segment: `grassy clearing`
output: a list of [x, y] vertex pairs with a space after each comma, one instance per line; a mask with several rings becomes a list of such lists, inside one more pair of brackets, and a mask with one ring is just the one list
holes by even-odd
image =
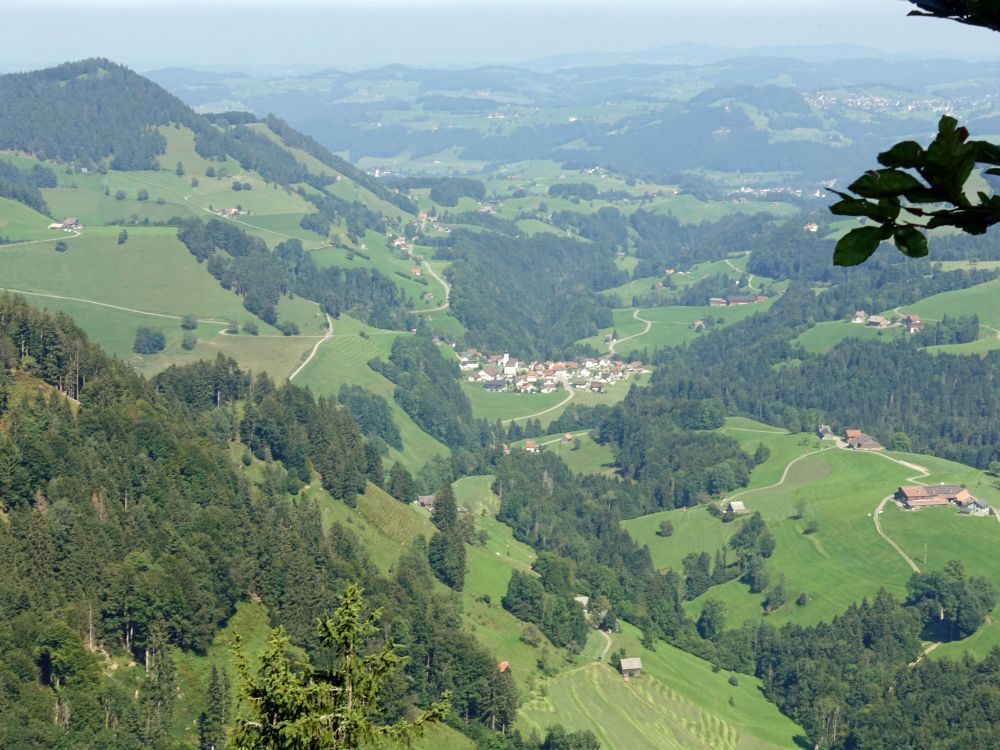
[[478, 419], [486, 419], [492, 422], [498, 420], [521, 419], [553, 407], [566, 399], [569, 394], [565, 389], [549, 394], [532, 393], [526, 394], [510, 392], [493, 393], [488, 391], [480, 384], [462, 381], [462, 387], [471, 402], [474, 416]]
[[729, 672], [714, 673], [710, 664], [661, 642], [654, 653], [640, 647], [635, 629], [625, 625], [622, 633], [614, 635], [614, 649], [623, 648], [628, 656], [641, 656], [644, 674], [627, 683], [606, 663], [590, 662], [544, 682], [543, 694], [524, 704], [519, 713], [522, 729], [543, 729], [558, 723], [568, 728], [592, 730], [605, 748], [748, 750], [796, 747], [794, 739], [802, 731], [762, 697], [759, 681], [739, 674], [737, 686], [728, 685]]
[[[394, 339], [399, 333], [370, 329], [345, 315], [334, 322], [335, 336], [320, 347], [314, 359], [295, 380], [296, 384], [311, 388], [315, 394], [336, 396], [342, 384], [354, 384], [362, 386], [386, 399], [402, 435], [404, 451], [389, 450], [388, 464], [399, 459], [410, 471], [416, 471], [434, 455], [448, 455], [448, 448], [422, 431], [394, 400], [395, 385], [367, 366], [368, 361], [376, 357], [387, 359]], [[362, 329], [369, 333], [366, 338], [359, 335]]]
[[[895, 507], [888, 507], [882, 517], [883, 528], [923, 570], [941, 569], [951, 560], [964, 560], [969, 574], [985, 576], [995, 582], [1000, 574], [1000, 565], [994, 553], [1000, 541], [1000, 525], [992, 518], [975, 518], [961, 515], [954, 508], [934, 508], [913, 512], [900, 511]], [[1000, 626], [997, 622], [1000, 611], [999, 605], [994, 611], [991, 622], [967, 640], [942, 645], [932, 653], [935, 658], [946, 656], [957, 658], [969, 651], [977, 658], [985, 658], [993, 647], [1000, 644]]]
[[[270, 632], [270, 625], [267, 610], [262, 604], [246, 601], [237, 604], [236, 610], [225, 626], [215, 637], [205, 656], [198, 656], [191, 652], [174, 651], [174, 657], [178, 686], [175, 717], [197, 717], [208, 705], [208, 686], [212, 665], [227, 674], [231, 687], [231, 695], [235, 697], [240, 681], [232, 651], [238, 637], [252, 669], [256, 668]], [[175, 739], [187, 741], [192, 748], [197, 745], [198, 732], [196, 723], [182, 724], [176, 721], [171, 732]], [[141, 671], [142, 667], [133, 662], [124, 669]]]
[[[627, 341], [620, 341], [616, 346], [616, 353], [628, 359], [632, 353], [646, 349], [651, 350], [662, 347], [679, 345], [705, 334], [691, 328], [693, 321], [711, 319], [716, 327], [728, 325], [770, 308], [774, 298], [757, 304], [719, 307], [701, 306], [671, 306], [639, 309], [639, 318], [652, 322], [649, 331], [643, 334], [645, 323], [633, 317], [635, 311], [628, 309], [615, 311], [615, 325], [622, 337], [639, 334]], [[602, 329], [598, 335], [581, 341], [601, 349], [608, 348], [603, 339], [615, 329]]]
[[[385, 236], [368, 230], [362, 243], [367, 247], [358, 250], [365, 255], [351, 253], [340, 247], [328, 247], [314, 252], [313, 257], [318, 266], [325, 267], [357, 268], [361, 267], [375, 269], [384, 274], [397, 284], [414, 303], [415, 307], [433, 307], [444, 302], [443, 288], [428, 274], [413, 276], [410, 271], [418, 264], [388, 247]], [[431, 300], [425, 302], [421, 297], [428, 292], [432, 295]], [[414, 254], [421, 254], [421, 250], [415, 247]]]
[[792, 345], [799, 344], [809, 353], [820, 353], [828, 351], [848, 338], [893, 340], [901, 334], [902, 329], [895, 328], [883, 329], [876, 328], [841, 320], [821, 322], [804, 332], [792, 341]]
[[[51, 219], [29, 207], [15, 201], [0, 197], [0, 236], [11, 242], [39, 240], [50, 240], [54, 243], [60, 239], [68, 238], [64, 233], [46, 229]], [[4, 247], [0, 245], [0, 251]]]
[[915, 313], [925, 320], [941, 320], [946, 313], [950, 315], [978, 315], [981, 323], [994, 327], [1000, 327], [1000, 278], [965, 289], [945, 292], [928, 297], [900, 310], [905, 313]]
[[[725, 545], [738, 527], [737, 523], [725, 524], [707, 513], [704, 508], [666, 510], [626, 521], [623, 525], [638, 543], [648, 545], [654, 565], [662, 569], [670, 568], [681, 569], [681, 561], [688, 554], [709, 551], [713, 553]], [[761, 442], [772, 452], [767, 461], [754, 469], [748, 489], [757, 489], [771, 485], [778, 481], [790, 461], [816, 448], [816, 440], [809, 439], [803, 446], [804, 435], [794, 435], [777, 431], [772, 427], [741, 418], [729, 418], [723, 431], [740, 442], [746, 451], [753, 452]], [[657, 536], [661, 521], [670, 520], [674, 527], [674, 534], [668, 538]], [[750, 505], [752, 494], [745, 500]]]
[[[812, 436], [756, 433], [731, 421], [726, 430], [737, 437], [737, 430], [746, 430], [742, 439], [750, 450], [759, 440], [771, 448], [771, 458], [753, 473], [750, 491], [737, 493], [751, 511], [760, 511], [776, 538], [777, 546], [769, 565], [773, 582], [783, 574], [789, 603], [768, 617], [769, 621], [809, 623], [830, 619], [851, 604], [884, 588], [901, 597], [911, 572], [908, 566], [876, 532], [871, 515], [881, 498], [892, 493], [899, 484], [912, 483], [916, 471], [887, 460], [886, 456], [827, 448], [819, 453], [805, 455], [818, 444]], [[882, 518], [887, 532], [902, 545], [915, 560], [922, 561], [923, 543], [928, 542], [928, 562], [933, 569], [950, 559], [963, 559], [971, 569], [994, 578], [1000, 576], [1000, 565], [985, 551], [999, 540], [1000, 527], [994, 519], [967, 519], [948, 509], [931, 509], [917, 513], [903, 513], [889, 505]], [[715, 551], [723, 547], [742, 521], [724, 524], [700, 509], [666, 511], [626, 522], [626, 527], [640, 543], [648, 545], [656, 566], [680, 568], [681, 559], [690, 552]], [[995, 504], [1000, 494], [978, 470], [932, 457], [909, 454], [891, 454], [897, 458], [926, 467], [931, 474], [922, 481], [964, 483], [974, 493]], [[762, 617], [762, 595], [750, 595], [745, 585], [735, 580], [713, 589], [686, 606], [691, 616], [697, 616], [705, 599], [712, 598], [725, 603], [730, 626]], [[1000, 638], [990, 625], [970, 645], [980, 655]], [[660, 521], [670, 519], [675, 531], [669, 539], [656, 536]], [[789, 467], [784, 484], [771, 488], [791, 461], [800, 455], [801, 459]], [[820, 526], [817, 534], [802, 534], [807, 522], [815, 520]], [[800, 607], [793, 603], [801, 591], [807, 594], [808, 604]], [[795, 516], [800, 500], [807, 506], [803, 519]], [[967, 646], [955, 644], [941, 653], [962, 651]]]
[[[615, 473], [613, 452], [610, 446], [597, 443], [591, 438], [587, 431], [575, 431], [572, 440], [567, 441], [563, 440], [563, 433], [549, 435], [537, 438], [536, 442], [542, 450], [556, 453], [574, 473], [591, 474], [602, 474], [610, 477]], [[512, 444], [523, 448], [524, 440]]]
[[333, 499], [320, 486], [313, 486], [303, 492], [319, 503], [325, 523], [339, 522], [359, 536], [376, 566], [385, 574], [395, 566], [404, 550], [419, 536], [429, 539], [435, 530], [429, 519], [429, 514], [414, 506], [401, 503], [380, 489], [369, 483], [365, 493], [357, 498], [357, 508], [352, 509], [343, 503]]
[[[0, 278], [5, 286], [31, 291], [76, 297], [155, 313], [181, 315], [190, 313], [202, 318], [243, 320], [250, 317], [238, 296], [222, 288], [176, 238], [176, 230], [169, 228], [130, 228], [127, 243], [117, 245], [118, 228], [86, 227], [81, 237], [65, 239], [70, 248], [64, 253], [55, 252], [51, 244], [40, 244], [0, 247]], [[261, 321], [262, 332], [276, 332]]]
[[703, 221], [715, 222], [728, 215], [736, 213], [748, 214], [768, 213], [779, 217], [796, 215], [800, 209], [787, 203], [752, 201], [741, 202], [727, 201], [703, 202], [691, 195], [683, 194], [678, 196], [657, 198], [645, 207], [646, 210], [661, 213], [669, 213], [683, 223], [699, 223]]

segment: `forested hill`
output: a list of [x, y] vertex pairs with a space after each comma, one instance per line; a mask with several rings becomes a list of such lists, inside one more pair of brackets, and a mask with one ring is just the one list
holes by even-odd
[[[159, 170], [158, 157], [166, 151], [166, 140], [158, 128], [165, 126], [185, 126], [195, 133], [195, 150], [203, 158], [221, 160], [230, 155], [245, 168], [257, 171], [266, 179], [286, 185], [304, 182], [320, 188], [334, 179], [312, 174], [281, 145], [298, 148], [382, 198], [410, 212], [415, 208], [405, 197], [391, 191], [274, 115], [261, 120], [250, 113], [234, 113], [210, 117], [199, 115], [159, 85], [125, 67], [103, 58], [93, 58], [35, 71], [0, 76], [0, 149], [25, 152], [47, 159], [90, 169], [137, 170]], [[280, 143], [248, 127], [261, 121], [279, 137]]]
[[[517, 705], [511, 682], [496, 671], [496, 659], [456, 624], [462, 621], [454, 600], [435, 582], [420, 542], [404, 553], [396, 577], [381, 578], [359, 539], [346, 527], [325, 522], [314, 494], [298, 493], [313, 467], [330, 495], [352, 505], [359, 491], [378, 492], [365, 480], [381, 478], [381, 466], [346, 411], [330, 399], [315, 400], [308, 390], [250, 377], [227, 359], [173, 368], [150, 383], [92, 345], [68, 317], [41, 312], [15, 297], [0, 295], [0, 560], [0, 697], [0, 747], [96, 748], [106, 749], [191, 747], [196, 723], [199, 747], [224, 747], [224, 720], [213, 725], [197, 715], [230, 702], [227, 688], [182, 696], [175, 654], [203, 654], [239, 604], [261, 607], [315, 658], [319, 650], [315, 619], [332, 610], [348, 582], [361, 582], [370, 607], [384, 606], [386, 630], [406, 641], [409, 660], [398, 668], [379, 720], [390, 722], [452, 690], [453, 723], [473, 733], [509, 724]], [[242, 466], [230, 458], [238, 436], [245, 447]], [[491, 685], [492, 704], [487, 705], [484, 685]]]
[[[1000, 438], [994, 417], [1000, 410], [1000, 360], [993, 351], [983, 358], [924, 352], [918, 338], [887, 343], [848, 338], [827, 352], [808, 353], [794, 340], [817, 321], [830, 318], [827, 295], [817, 296], [807, 284], [795, 282], [771, 309], [683, 347], [658, 351], [653, 360], [659, 366], [648, 388], [634, 389], [609, 421], [613, 423], [630, 413], [645, 414], [654, 421], [672, 399], [719, 399], [727, 413], [739, 414], [797, 431], [809, 431], [826, 421], [838, 429], [858, 426], [895, 449], [929, 453], [983, 468], [1000, 456]], [[659, 432], [633, 438], [651, 450], [662, 444]]]
[[164, 150], [165, 141], [154, 127], [174, 123], [194, 126], [198, 118], [186, 105], [154, 83], [124, 67], [103, 59], [89, 59], [43, 70], [0, 76], [0, 148], [34, 153], [43, 158], [76, 163], [91, 167], [108, 159], [116, 169], [157, 169], [156, 156]]

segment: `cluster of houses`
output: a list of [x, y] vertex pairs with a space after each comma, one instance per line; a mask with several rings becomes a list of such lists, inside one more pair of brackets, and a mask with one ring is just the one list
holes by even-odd
[[78, 218], [68, 217], [60, 222], [54, 222], [48, 225], [48, 230], [55, 230], [69, 232], [75, 231], [83, 228], [82, 224]]
[[495, 392], [512, 391], [520, 393], [552, 393], [563, 388], [572, 388], [602, 393], [606, 386], [640, 373], [648, 372], [640, 361], [624, 362], [608, 354], [599, 358], [589, 358], [581, 362], [567, 361], [524, 361], [511, 357], [508, 352], [501, 355], [484, 355], [472, 349], [459, 353], [459, 365], [462, 372], [467, 374], [468, 382], [481, 383], [486, 390]]
[[[862, 324], [868, 327], [883, 329], [891, 327], [895, 324], [889, 319], [880, 315], [869, 315], [863, 310], [859, 310], [854, 313], [851, 323]], [[900, 318], [898, 325], [902, 326], [906, 333], [910, 334], [922, 331], [924, 327], [924, 323], [917, 314], [907, 314]]]
[[732, 306], [752, 304], [767, 301], [768, 295], [759, 294], [757, 295], [731, 295], [724, 298], [718, 297], [711, 297], [708, 301], [709, 306], [717, 307], [720, 306]]
[[959, 485], [943, 484], [935, 485], [924, 485], [900, 486], [894, 496], [897, 503], [907, 510], [914, 510], [927, 507], [936, 507], [951, 506], [958, 507], [961, 514], [980, 517], [990, 515], [991, 511], [990, 505], [974, 496], [966, 489]]
[[227, 208], [222, 208], [214, 211], [215, 214], [224, 218], [232, 218], [243, 215], [247, 215], [250, 213], [240, 207], [231, 207]]

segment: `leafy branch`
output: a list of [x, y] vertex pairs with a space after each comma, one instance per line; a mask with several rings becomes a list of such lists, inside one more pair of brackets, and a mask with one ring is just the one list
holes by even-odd
[[830, 207], [832, 214], [870, 219], [876, 224], [853, 229], [838, 241], [834, 255], [834, 264], [843, 266], [856, 265], [864, 262], [874, 253], [882, 241], [892, 239], [899, 250], [909, 257], [922, 257], [928, 255], [928, 241], [923, 230], [949, 226], [970, 234], [981, 234], [1000, 221], [1000, 196], [978, 192], [974, 203], [965, 192], [965, 184], [978, 164], [984, 166], [986, 174], [1000, 175], [1000, 147], [987, 141], [969, 140], [968, 129], [958, 126], [957, 119], [946, 115], [940, 119], [937, 136], [927, 148], [914, 141], [903, 141], [878, 155], [878, 161], [886, 168], [868, 171], [848, 187], [849, 193], [834, 191], [842, 199]]
[[983, 27], [994, 30], [1000, 30], [1000, 0], [909, 0], [913, 4], [917, 6], [922, 10], [913, 10], [907, 15], [916, 16], [927, 16], [953, 20], [964, 24]]

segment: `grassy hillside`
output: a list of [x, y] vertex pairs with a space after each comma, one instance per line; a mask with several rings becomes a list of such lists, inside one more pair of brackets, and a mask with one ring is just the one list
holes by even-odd
[[758, 304], [719, 307], [701, 306], [670, 306], [639, 309], [618, 309], [614, 311], [614, 327], [601, 330], [598, 335], [581, 341], [602, 350], [608, 349], [608, 345], [603, 340], [617, 328], [620, 337], [615, 346], [615, 352], [628, 359], [630, 352], [645, 349], [652, 350], [659, 347], [679, 345], [706, 334], [695, 330], [691, 327], [694, 321], [710, 319], [715, 327], [719, 327], [731, 324], [769, 308], [773, 299]]
[[[391, 450], [389, 461], [400, 460], [412, 471], [416, 471], [433, 455], [446, 455], [448, 451], [445, 446], [421, 430], [413, 420], [398, 406], [393, 397], [395, 385], [367, 365], [368, 361], [376, 357], [387, 360], [396, 333], [367, 328], [347, 316], [334, 322], [334, 337], [320, 347], [314, 359], [295, 380], [296, 384], [311, 388], [318, 395], [337, 395], [342, 384], [356, 384], [384, 397], [390, 406], [394, 420], [400, 429], [405, 449], [401, 453]], [[366, 337], [359, 335], [363, 329]]]
[[[753, 472], [750, 489], [733, 493], [752, 511], [760, 511], [776, 539], [777, 549], [768, 564], [772, 583], [782, 573], [789, 602], [767, 618], [777, 624], [787, 621], [810, 623], [829, 619], [848, 606], [885, 588], [902, 597], [912, 569], [877, 533], [871, 516], [882, 498], [893, 493], [898, 485], [917, 481], [963, 483], [975, 494], [994, 504], [1000, 501], [1000, 493], [979, 470], [932, 457], [910, 454], [868, 454], [836, 449], [809, 436], [748, 431], [765, 427], [737, 427], [731, 422], [726, 431], [745, 430], [747, 448], [763, 441], [771, 450], [771, 458]], [[928, 566], [935, 569], [951, 559], [962, 559], [969, 569], [992, 578], [1000, 577], [1000, 566], [986, 550], [1000, 541], [1000, 526], [993, 518], [960, 518], [953, 508], [927, 509], [914, 513], [901, 512], [889, 504], [881, 517], [885, 529], [921, 565], [925, 542], [928, 546]], [[656, 566], [680, 568], [681, 559], [690, 552], [714, 552], [724, 546], [743, 521], [724, 524], [701, 508], [663, 512], [626, 522], [626, 528], [640, 542], [648, 545]], [[686, 607], [696, 617], [705, 599], [717, 599], [725, 603], [729, 625], [762, 617], [762, 595], [750, 595], [745, 584], [735, 581], [714, 587]], [[942, 653], [961, 651], [968, 647], [982, 654], [1000, 637], [992, 623], [969, 644], [951, 644]], [[656, 536], [660, 521], [670, 519], [675, 527], [671, 538]], [[806, 523], [816, 520], [820, 531], [809, 535], [803, 533]], [[793, 600], [804, 591], [809, 603], [798, 607]], [[795, 517], [799, 501], [806, 503], [804, 518]]]
[[800, 344], [809, 353], [820, 353], [828, 351], [847, 338], [878, 339], [888, 341], [900, 335], [903, 330], [896, 328], [880, 329], [842, 320], [840, 321], [826, 321], [817, 324], [803, 333], [793, 340], [793, 344]]
[[523, 727], [542, 728], [558, 723], [573, 729], [590, 729], [607, 748], [692, 750], [759, 750], [796, 747], [795, 739], [802, 731], [762, 697], [758, 680], [739, 674], [737, 686], [728, 684], [729, 672], [713, 672], [711, 664], [660, 642], [655, 652], [641, 648], [635, 629], [626, 625], [621, 633], [613, 635], [612, 650], [624, 649], [627, 656], [640, 656], [644, 674], [627, 682], [605, 661], [585, 663], [544, 682], [541, 695], [523, 705], [519, 714]]
[[[50, 218], [21, 203], [4, 198], [0, 198], [0, 236], [10, 242], [40, 241], [54, 243], [61, 239], [66, 240], [68, 236], [63, 233], [50, 230], [46, 228], [51, 222]], [[8, 250], [12, 248], [0, 246], [3, 250]]]

